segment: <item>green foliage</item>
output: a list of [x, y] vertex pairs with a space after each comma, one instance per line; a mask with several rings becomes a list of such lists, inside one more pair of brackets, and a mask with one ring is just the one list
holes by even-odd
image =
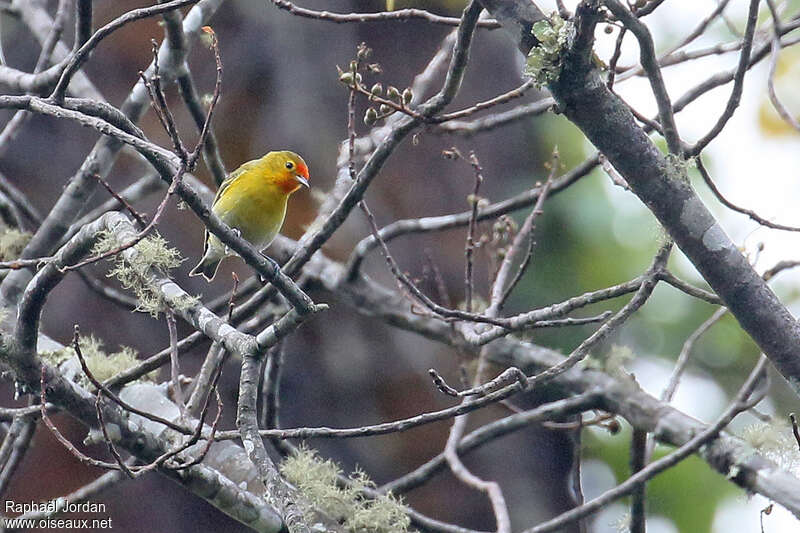
[[10, 261], [18, 258], [27, 244], [30, 240], [32, 236], [30, 233], [11, 228], [6, 227], [0, 223], [0, 261]]
[[[145, 238], [134, 246], [135, 253], [129, 254], [124, 259], [121, 254], [115, 256], [113, 268], [109, 271], [108, 276], [117, 278], [125, 289], [132, 290], [139, 303], [137, 310], [148, 313], [155, 317], [166, 307], [161, 294], [152, 284], [151, 269], [167, 277], [170, 269], [177, 267], [183, 260], [177, 250], [168, 246], [166, 240], [156, 233]], [[113, 234], [107, 232], [102, 235], [93, 249], [94, 253], [101, 254], [117, 248], [121, 244]], [[193, 306], [197, 303], [197, 299], [193, 297], [184, 297], [169, 303], [180, 310]]]
[[399, 500], [390, 493], [374, 499], [366, 499], [361, 494], [364, 489], [374, 487], [373, 483], [363, 471], [357, 471], [350, 476], [350, 482], [347, 487], [338, 486], [337, 479], [342, 473], [340, 468], [330, 460], [324, 460], [313, 450], [301, 448], [298, 452], [285, 459], [280, 466], [281, 473], [304, 494], [312, 506], [328, 516], [341, 522], [347, 531], [374, 533], [404, 533], [408, 530], [410, 521], [404, 512]]
[[550, 20], [541, 20], [535, 23], [532, 28], [532, 33], [539, 42], [537, 46], [533, 47], [528, 54], [524, 74], [533, 79], [536, 86], [540, 88], [558, 79], [561, 69], [561, 57], [566, 45], [572, 27], [570, 23], [563, 20], [557, 14], [553, 14]]

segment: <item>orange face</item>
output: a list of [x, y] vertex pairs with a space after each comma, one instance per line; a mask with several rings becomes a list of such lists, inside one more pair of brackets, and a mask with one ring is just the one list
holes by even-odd
[[271, 161], [279, 185], [288, 195], [302, 187], [309, 187], [309, 172], [308, 167], [303, 159], [298, 155], [289, 151], [284, 151], [280, 152], [274, 152], [268, 155]]

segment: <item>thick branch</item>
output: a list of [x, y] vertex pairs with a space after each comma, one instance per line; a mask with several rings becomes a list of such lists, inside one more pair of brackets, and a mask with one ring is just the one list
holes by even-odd
[[[590, 56], [594, 27], [599, 18], [599, 4], [596, 0], [580, 3], [575, 18], [576, 35], [572, 49], [566, 51], [560, 76], [549, 88], [566, 115], [608, 159], [627, 181], [633, 191], [649, 208], [702, 275], [722, 299], [742, 326], [796, 391], [800, 394], [800, 327], [794, 318], [743, 256], [693, 190], [679, 161], [666, 158], [637, 124], [631, 112], [619, 98], [608, 90]], [[509, 23], [509, 5], [529, 6], [528, 2], [518, 0], [496, 1], [481, 2], [504, 25]], [[519, 20], [515, 20], [511, 30], [516, 37], [518, 26], [536, 22], [532, 10], [516, 9]], [[529, 50], [528, 41], [517, 38], [517, 43], [523, 51]]]
[[[623, 416], [635, 428], [651, 432], [659, 442], [680, 447], [705, 429], [706, 425], [646, 393], [629, 379], [618, 379], [600, 371], [583, 368], [573, 367], [553, 379], [552, 386], [575, 395], [599, 390], [605, 410]], [[358, 312], [464, 350], [465, 340], [453, 331], [449, 324], [424, 317], [411, 311], [404, 296], [389, 290], [362, 276], [349, 282], [344, 267], [317, 253], [303, 271], [310, 282], [329, 290]], [[764, 495], [800, 516], [800, 480], [761, 456], [740, 439], [723, 434], [701, 449], [699, 454], [713, 468], [746, 490]], [[534, 375], [564, 362], [564, 356], [554, 350], [508, 338], [499, 339], [484, 347], [490, 360], [504, 367], [514, 366], [521, 369], [528, 375]], [[277, 257], [290, 255], [298, 243], [280, 236], [272, 245]]]

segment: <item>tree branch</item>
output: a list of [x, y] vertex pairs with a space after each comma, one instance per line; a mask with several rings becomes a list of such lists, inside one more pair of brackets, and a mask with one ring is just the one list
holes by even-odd
[[[633, 191], [653, 213], [694, 265], [725, 303], [744, 329], [764, 352], [797, 393], [800, 394], [800, 325], [746, 260], [693, 190], [679, 161], [665, 158], [636, 123], [634, 118], [622, 101], [607, 89], [590, 57], [594, 26], [599, 17], [598, 2], [590, 0], [580, 3], [575, 18], [576, 36], [572, 47], [564, 53], [560, 78], [549, 87], [565, 114], [608, 159], [627, 181]], [[509, 6], [516, 6], [510, 31], [516, 36], [518, 27], [535, 23], [534, 14], [523, 0], [511, 0], [507, 2], [485, 1], [484, 5], [505, 26], [509, 21]], [[517, 38], [517, 44], [525, 53], [532, 47], [530, 40]]]

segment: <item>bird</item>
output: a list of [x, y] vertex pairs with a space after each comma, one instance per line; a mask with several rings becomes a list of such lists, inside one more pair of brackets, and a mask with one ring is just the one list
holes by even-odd
[[[309, 188], [309, 169], [302, 157], [290, 150], [269, 152], [260, 158], [244, 163], [229, 175], [218, 188], [211, 211], [241, 236], [259, 250], [266, 249], [283, 226], [289, 196], [302, 187]], [[221, 261], [232, 254], [224, 243], [205, 230], [203, 257], [188, 275], [195, 276], [202, 275], [209, 283], [215, 276]]]

